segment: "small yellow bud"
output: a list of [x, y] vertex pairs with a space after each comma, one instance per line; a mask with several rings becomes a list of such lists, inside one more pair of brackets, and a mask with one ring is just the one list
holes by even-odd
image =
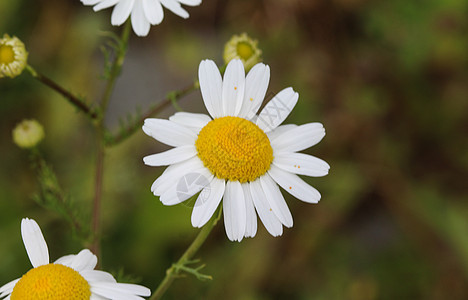
[[45, 135], [44, 130], [42, 126], [38, 121], [34, 120], [24, 120], [14, 128], [12, 132], [13, 138], [14, 143], [18, 146], [22, 148], [31, 148], [35, 146], [43, 139]]
[[0, 38], [0, 78], [4, 77], [8, 77], [13, 78], [21, 74], [27, 64], [27, 60], [28, 54], [26, 50], [23, 42], [16, 37], [11, 37], [5, 33], [3, 37], [4, 38]]
[[249, 71], [253, 66], [262, 61], [261, 55], [262, 51], [257, 47], [258, 41], [251, 38], [245, 33], [240, 34], [242, 35], [236, 35], [232, 36], [230, 40], [226, 43], [224, 51], [224, 60], [227, 65], [232, 59], [240, 59], [243, 63], [246, 71]]

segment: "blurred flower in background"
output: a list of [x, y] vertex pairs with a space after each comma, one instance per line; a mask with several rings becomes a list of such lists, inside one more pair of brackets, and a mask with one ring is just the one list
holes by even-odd
[[13, 78], [21, 74], [27, 64], [27, 60], [28, 54], [25, 48], [24, 43], [15, 36], [11, 37], [7, 34], [4, 34], [3, 38], [0, 38], [0, 78], [4, 77], [8, 77]]
[[231, 60], [236, 59], [240, 59], [244, 65], [246, 71], [248, 71], [256, 64], [262, 61], [262, 51], [258, 47], [258, 41], [251, 38], [245, 33], [240, 34], [232, 36], [230, 40], [225, 44], [223, 59], [227, 65]]
[[29, 120], [24, 120], [15, 127], [12, 132], [13, 140], [16, 145], [22, 148], [31, 148], [37, 145], [41, 141], [42, 141], [45, 135], [43, 127], [38, 121], [33, 119]]
[[98, 11], [115, 5], [111, 19], [111, 24], [115, 26], [121, 25], [131, 16], [132, 27], [135, 33], [139, 36], [147, 36], [150, 29], [150, 25], [156, 25], [161, 23], [164, 16], [164, 12], [162, 6], [170, 10], [177, 15], [185, 19], [189, 17], [188, 12], [182, 8], [181, 4], [192, 6], [196, 6], [201, 4], [201, 0], [80, 0], [85, 5], [94, 5], [93, 10]]
[[145, 287], [133, 284], [117, 283], [112, 275], [102, 271], [94, 270], [97, 264], [97, 257], [88, 250], [83, 250], [76, 255], [63, 256], [53, 263], [49, 263], [49, 253], [48, 248], [39, 226], [34, 220], [25, 218], [21, 224], [21, 232], [24, 244], [33, 268], [22, 277], [0, 287], [0, 298], [15, 300], [31, 299], [38, 300], [53, 300], [74, 299], [78, 300], [101, 299], [144, 299], [137, 296], [150, 296], [150, 290]]

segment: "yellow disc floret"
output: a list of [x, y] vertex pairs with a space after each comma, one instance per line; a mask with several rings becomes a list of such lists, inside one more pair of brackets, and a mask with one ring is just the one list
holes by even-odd
[[23, 276], [15, 286], [11, 295], [11, 300], [89, 300], [91, 296], [90, 286], [86, 280], [76, 271], [66, 266], [59, 264], [48, 264], [30, 270], [30, 271]]
[[9, 64], [14, 61], [15, 57], [15, 54], [12, 46], [8, 45], [0, 45], [0, 63], [5, 64]]
[[238, 117], [232, 117], [228, 116], [212, 120], [201, 130], [195, 143], [199, 157], [207, 168], [218, 178], [233, 181], [238, 181], [242, 183], [254, 180], [267, 172], [273, 160], [273, 150], [266, 134], [255, 124], [245, 119]]
[[254, 51], [251, 45], [251, 44], [244, 42], [239, 42], [237, 45], [237, 52], [240, 57], [246, 61], [253, 55]]
[[11, 37], [5, 33], [3, 37], [4, 38], [0, 38], [0, 78], [4, 77], [8, 77], [13, 78], [21, 74], [26, 67], [28, 54], [26, 50], [23, 42], [16, 37]]
[[256, 64], [262, 61], [262, 52], [258, 45], [258, 41], [251, 38], [245, 33], [240, 34], [232, 36], [231, 38], [225, 45], [223, 56], [225, 63], [227, 64], [233, 59], [240, 59], [244, 65], [245, 70], [248, 71]]

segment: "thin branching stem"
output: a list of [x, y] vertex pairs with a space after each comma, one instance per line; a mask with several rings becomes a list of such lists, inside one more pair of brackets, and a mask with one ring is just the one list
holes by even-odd
[[[188, 264], [193, 263], [192, 258], [203, 244], [206, 240], [212, 230], [220, 219], [222, 212], [221, 206], [217, 214], [218, 215], [213, 216], [211, 220], [204, 226], [194, 240], [177, 262], [172, 265], [166, 272], [166, 275], [162, 282], [159, 285], [149, 300], [157, 300], [161, 298], [174, 281], [179, 275], [180, 270], [185, 270]], [[192, 269], [193, 272], [189, 273], [195, 273], [195, 276], [210, 278], [209, 276], [198, 274], [199, 267], [198, 269]]]
[[67, 220], [71, 225], [75, 233], [81, 238], [85, 238], [87, 231], [83, 227], [81, 220], [78, 217], [77, 209], [71, 199], [63, 190], [58, 181], [57, 176], [53, 169], [45, 160], [38, 148], [32, 148], [30, 156], [32, 164], [37, 174], [38, 182], [40, 186], [40, 191], [34, 198], [38, 203], [60, 214], [67, 219]]
[[95, 172], [95, 186], [93, 202], [92, 213], [92, 239], [91, 250], [100, 258], [100, 237], [101, 225], [100, 227], [101, 219], [101, 206], [102, 190], [103, 180], [104, 164], [105, 150], [100, 138], [98, 138], [98, 145], [96, 161]]
[[145, 113], [143, 114], [133, 122], [122, 129], [114, 136], [110, 136], [106, 141], [107, 146], [113, 146], [119, 144], [134, 134], [138, 130], [140, 129], [143, 124], [145, 119], [156, 115], [159, 113], [172, 103], [173, 105], [179, 99], [185, 96], [198, 89], [199, 85], [198, 81], [194, 82], [194, 83], [179, 91], [174, 91], [168, 93], [165, 99], [159, 101], [157, 105], [151, 108]]
[[114, 88], [116, 80], [120, 73], [124, 60], [128, 44], [131, 26], [131, 22], [127, 21], [122, 32], [118, 49], [112, 65], [109, 78], [100, 105], [101, 116], [96, 122], [97, 138], [96, 144], [97, 143], [95, 175], [95, 187], [92, 209], [92, 218], [91, 222], [92, 234], [92, 239], [91, 248], [94, 253], [100, 257], [101, 223], [101, 208], [104, 170], [105, 150], [104, 134], [105, 130], [104, 122], [108, 104]]
[[66, 99], [74, 106], [92, 119], [96, 119], [99, 117], [99, 113], [93, 109], [82, 99], [68, 91], [57, 83], [51, 79], [44, 75], [38, 72], [32, 67], [28, 65], [27, 69], [33, 77], [46, 86], [50, 88], [60, 94]]

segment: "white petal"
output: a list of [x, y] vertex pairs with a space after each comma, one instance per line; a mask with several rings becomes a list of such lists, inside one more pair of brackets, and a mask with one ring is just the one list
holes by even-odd
[[199, 80], [200, 88], [203, 100], [206, 107], [209, 113], [213, 118], [217, 118], [223, 116], [222, 99], [222, 86], [223, 84], [221, 75], [218, 68], [215, 63], [211, 60], [203, 60], [199, 66]]
[[314, 188], [301, 179], [300, 177], [296, 175], [282, 170], [271, 164], [268, 174], [285, 190], [296, 198], [305, 202], [312, 203], [316, 203], [320, 200], [321, 196], [319, 192]]
[[242, 61], [238, 59], [235, 59], [230, 61], [228, 65], [224, 74], [223, 83], [222, 95], [223, 111], [223, 116], [237, 116], [241, 109], [244, 96], [245, 86], [245, 74], [244, 67]]
[[145, 120], [143, 127], [143, 131], [148, 135], [161, 142], [170, 146], [176, 147], [180, 146], [189, 145], [194, 145], [196, 140], [197, 136], [194, 132], [184, 126], [175, 123], [168, 120], [150, 118]]
[[243, 239], [246, 228], [246, 210], [244, 196], [241, 184], [237, 181], [228, 181], [226, 187], [223, 203], [223, 210], [225, 227], [226, 233], [228, 237], [231, 241], [239, 241], [239, 242]]
[[0, 297], [3, 297], [12, 292], [16, 284], [20, 279], [21, 278], [18, 278], [6, 284], [1, 287], [0, 288]]
[[75, 258], [76, 255], [67, 255], [58, 259], [53, 263], [56, 264], [62, 264], [62, 265], [70, 267]]
[[120, 0], [114, 8], [111, 17], [111, 24], [115, 26], [121, 25], [127, 20], [131, 13], [133, 8], [134, 2], [136, 0]]
[[147, 19], [152, 25], [156, 25], [161, 23], [163, 19], [164, 15], [164, 13], [161, 5], [159, 1], [157, 0], [143, 0], [143, 8], [145, 15]]
[[49, 264], [49, 257], [48, 248], [40, 228], [36, 221], [32, 219], [24, 218], [21, 224], [21, 230], [23, 242], [25, 246], [27, 253], [33, 267], [35, 268], [44, 265]]
[[175, 14], [185, 19], [189, 17], [189, 15], [187, 11], [181, 7], [180, 3], [174, 0], [159, 0], [163, 6], [170, 10]]
[[91, 300], [107, 300], [110, 298], [106, 298], [93, 293], [92, 292], [90, 299]]
[[74, 259], [70, 266], [70, 267], [78, 272], [80, 272], [84, 270], [91, 270], [95, 268], [97, 264], [97, 258], [92, 252], [87, 249], [84, 249], [77, 254]]
[[255, 206], [257, 212], [262, 222], [269, 233], [273, 236], [281, 236], [283, 232], [282, 225], [278, 218], [273, 211], [268, 201], [261, 185], [260, 180], [256, 180], [250, 183], [250, 190], [252, 197], [253, 202]]
[[215, 177], [210, 183], [208, 187], [204, 188], [198, 197], [194, 207], [191, 218], [192, 226], [199, 228], [203, 226], [208, 222], [219, 205], [225, 191], [225, 179], [219, 179]]
[[244, 196], [246, 204], [246, 230], [244, 236], [247, 237], [253, 237], [256, 235], [257, 229], [257, 214], [256, 214], [252, 198], [250, 189], [250, 185], [247, 183], [243, 183], [242, 186], [244, 194]]
[[194, 127], [200, 129], [204, 127], [212, 120], [208, 115], [204, 114], [192, 113], [182, 112], [178, 112], [173, 115], [174, 116], [169, 117], [170, 122], [171, 121], [187, 127]]
[[[280, 190], [278, 186], [267, 173], [259, 178], [265, 194], [266, 198], [270, 205], [273, 211], [281, 222], [287, 227], [293, 227], [293, 221], [291, 213], [283, 196], [282, 195]], [[270, 166], [270, 171], [273, 166]]]
[[281, 125], [276, 128], [273, 130], [267, 133], [267, 135], [270, 141], [272, 141], [282, 134], [291, 130], [297, 127], [299, 127], [295, 124], [284, 124], [286, 125]]
[[107, 300], [107, 299], [118, 300], [144, 300], [144, 298], [138, 296], [125, 294], [111, 288], [98, 286], [91, 286], [91, 288], [90, 289], [93, 295], [96, 294], [102, 297]]
[[301, 153], [286, 153], [275, 153], [274, 156], [273, 164], [283, 170], [293, 173], [303, 175], [318, 177], [327, 175], [330, 167], [326, 162], [321, 159], [317, 158], [313, 156]]
[[325, 130], [321, 123], [309, 123], [297, 127], [286, 132], [285, 132], [274, 139], [270, 141], [272, 147], [276, 153], [287, 152], [294, 152], [301, 151], [315, 145], [322, 140], [325, 135]]
[[243, 101], [241, 110], [238, 116], [250, 120], [255, 116], [263, 101], [267, 90], [270, 78], [270, 70], [269, 66], [259, 63], [254, 66], [247, 75], [245, 83], [245, 93]]
[[84, 271], [79, 272], [88, 283], [99, 282], [116, 282], [115, 278], [110, 274], [106, 272], [98, 270], [82, 270]]
[[298, 100], [299, 95], [291, 88], [286, 88], [278, 93], [264, 108], [260, 114], [257, 120], [256, 124], [262, 129], [266, 132], [268, 132], [274, 129], [283, 122], [290, 113], [296, 104]]
[[170, 166], [166, 169], [160, 177], [156, 179], [151, 188], [151, 191], [157, 196], [161, 195], [171, 187], [177, 185], [180, 179], [184, 174], [193, 173], [199, 169], [203, 168], [203, 164], [198, 157], [194, 157], [187, 160]]
[[[94, 9], [92, 10], [97, 11], [108, 8], [117, 4], [120, 0], [105, 0], [101, 1], [98, 1], [99, 3], [92, 8]], [[96, 2], [97, 4], [97, 1], [91, 1], [89, 2], [91, 3]]]
[[102, 1], [103, 0], [81, 0], [81, 2], [85, 5], [94, 5]]
[[174, 148], [164, 152], [147, 156], [143, 158], [144, 164], [151, 166], [162, 166], [169, 165], [183, 161], [193, 157], [193, 156], [197, 155], [197, 151], [194, 145], [189, 145], [185, 146], [182, 146]]
[[180, 2], [182, 4], [190, 6], [197, 6], [201, 4], [202, 0], [178, 0], [178, 2]]
[[118, 300], [143, 300], [145, 299], [136, 295], [146, 296], [150, 296], [151, 293], [150, 290], [145, 287], [137, 285], [131, 284], [116, 283], [100, 282], [91, 283], [91, 292], [101, 296], [107, 299]]
[[137, 36], [147, 36], [149, 32], [150, 28], [150, 24], [148, 20], [146, 18], [143, 7], [143, 2], [140, 0], [134, 3], [134, 6], [131, 14], [131, 18], [132, 26], [134, 31]]
[[175, 205], [180, 203], [188, 199], [208, 186], [213, 179], [214, 175], [211, 174], [207, 168], [202, 168], [190, 173], [184, 173], [180, 174], [176, 184], [172, 186], [167, 190], [160, 196], [160, 201], [165, 205]]

